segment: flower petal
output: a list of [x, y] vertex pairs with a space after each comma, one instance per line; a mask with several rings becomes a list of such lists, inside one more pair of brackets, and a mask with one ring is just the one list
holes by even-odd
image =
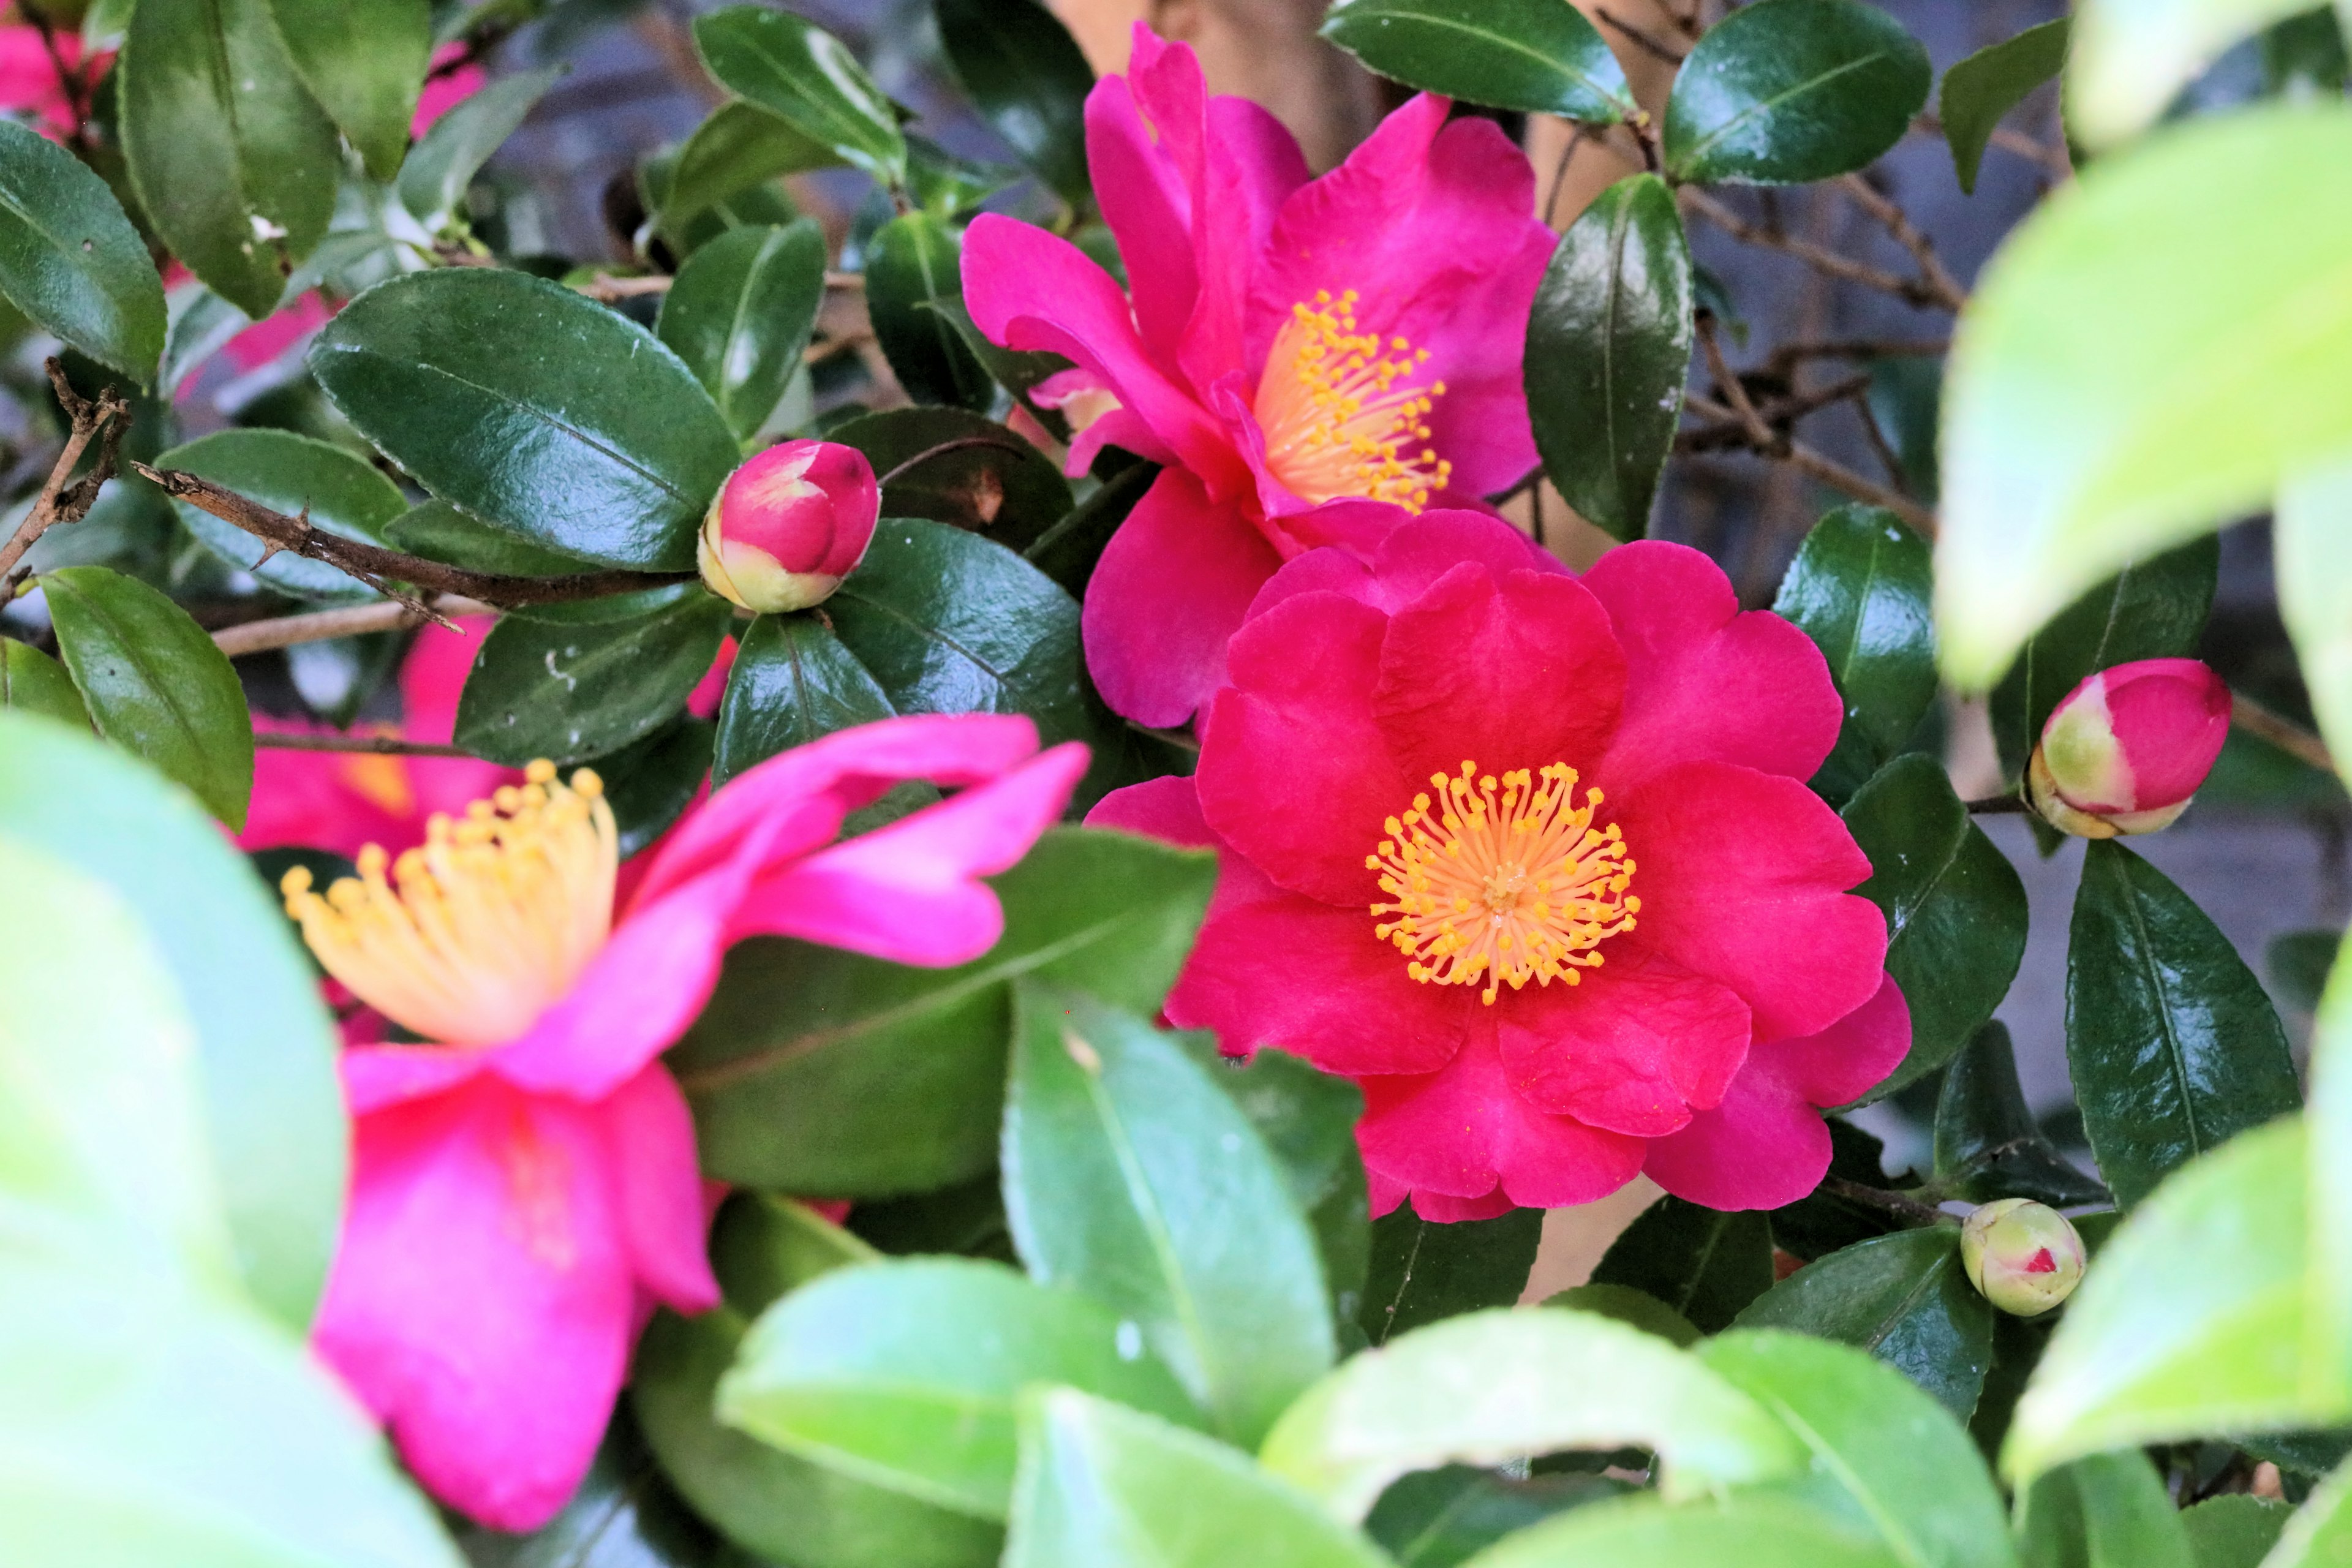
[[1116, 75], [1100, 79], [1089, 93], [1085, 106], [1086, 142], [1092, 184], [1105, 221], [1118, 243], [1141, 338], [1160, 363], [1173, 367], [1184, 324], [1190, 320], [1200, 285], [1192, 244], [1191, 189], [1139, 110], [1129, 78]]
[[1499, 996], [1495, 1019], [1503, 1062], [1514, 1087], [1538, 1109], [1633, 1137], [1659, 1137], [1686, 1125], [1694, 1110], [1717, 1104], [1749, 1048], [1749, 1010], [1734, 993], [1654, 953], [1646, 953], [1620, 939], [1604, 945], [1604, 966], [1582, 972], [1580, 984], [1533, 986]]
[[371, 1045], [345, 1048], [336, 1058], [350, 1113], [359, 1117], [412, 1100], [446, 1092], [481, 1071], [489, 1053], [440, 1046]]
[[1828, 1108], [1846, 1104], [1873, 1089], [1902, 1063], [1912, 1044], [1912, 1026], [1906, 1001], [1892, 975], [1886, 975], [1869, 1001], [1813, 1035], [1786, 1038], [1756, 1048], [1767, 1054], [1775, 1072], [1814, 1106]]
[[[1567, 568], [1502, 520], [1484, 512], [1450, 509], [1424, 512], [1391, 525], [1367, 550], [1360, 540], [1349, 540], [1348, 549], [1315, 549], [1289, 560], [1252, 602], [1249, 619], [1284, 600], [1308, 592], [1330, 590], [1393, 615], [1419, 598], [1444, 574], [1465, 562], [1482, 563], [1497, 579], [1518, 568], [1565, 575]], [[1305, 526], [1345, 507], [1374, 507], [1376, 502], [1334, 502], [1314, 511], [1270, 521], [1267, 526], [1304, 531]]]
[[1202, 816], [1194, 779], [1174, 774], [1114, 791], [1106, 795], [1085, 818], [1086, 826], [1128, 832], [1184, 847], [1214, 849], [1218, 856], [1218, 880], [1206, 914], [1211, 918], [1229, 908], [1280, 896], [1280, 889], [1213, 831]]
[[617, 1173], [620, 1227], [636, 1280], [656, 1298], [681, 1313], [699, 1313], [719, 1305], [719, 1290], [709, 1266], [706, 1242], [708, 1226], [691, 1113], [678, 1087], [666, 1067], [650, 1063], [598, 1107], [613, 1170]]

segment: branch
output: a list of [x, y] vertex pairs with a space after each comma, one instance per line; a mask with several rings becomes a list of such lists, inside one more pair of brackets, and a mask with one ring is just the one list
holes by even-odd
[[1770, 450], [1785, 439], [1764, 422], [1739, 377], [1731, 371], [1720, 349], [1711, 315], [1701, 314], [1696, 325], [1717, 388], [1727, 397], [1740, 425], [1751, 444], [1759, 450]]
[[[1755, 404], [1757, 411], [1767, 425], [1783, 433], [1795, 420], [1841, 402], [1858, 398], [1868, 390], [1870, 377], [1866, 373], [1847, 377], [1814, 391], [1790, 393]], [[1726, 426], [1707, 426], [1679, 433], [1675, 445], [1677, 452], [1696, 452], [1746, 445], [1749, 437], [1744, 423]]]
[[[1798, 441], [1776, 435], [1766, 446], [1750, 447], [1759, 457], [1789, 464], [1843, 493], [1893, 511], [1926, 537], [1932, 540], [1936, 531], [1935, 513], [1910, 498], [1860, 475]], [[1685, 394], [1685, 407], [1707, 418], [1720, 422], [1745, 424], [1735, 409], [1695, 394]]]
[[1792, 374], [1797, 364], [1813, 359], [1873, 360], [1885, 358], [1942, 358], [1948, 353], [1951, 343], [1948, 338], [1927, 340], [1838, 340], [1785, 344], [1773, 351], [1764, 363], [1768, 374], [1783, 379]]
[[1926, 286], [1933, 292], [1937, 303], [1957, 314], [1965, 305], [1969, 295], [1941, 263], [1930, 239], [1912, 224], [1903, 207], [1874, 186], [1862, 174], [1851, 174], [1840, 178], [1838, 184], [1887, 230], [1888, 234], [1912, 256]]
[[[110, 386], [95, 402], [83, 398], [70, 387], [58, 360], [51, 356], [45, 363], [56, 395], [70, 421], [70, 432], [37, 500], [12, 538], [0, 548], [0, 605], [13, 600], [28, 570], [18, 563], [26, 552], [53, 526], [79, 521], [89, 511], [105, 482], [116, 473], [121, 438], [129, 422], [128, 404]], [[99, 458], [89, 476], [68, 484], [68, 479], [92, 440], [101, 436]]]
[[1820, 1191], [1883, 1211], [1914, 1226], [1958, 1224], [1957, 1219], [1937, 1208], [1899, 1193], [1874, 1187], [1829, 1174], [1821, 1181]]
[[[422, 624], [428, 616], [409, 605], [394, 602], [376, 603], [253, 621], [224, 628], [212, 634], [216, 647], [232, 658], [309, 643], [378, 632], [402, 630]], [[457, 595], [441, 595], [430, 605], [435, 617], [495, 614], [495, 606]]]
[[2321, 737], [2252, 697], [2232, 689], [2231, 724], [2310, 765], [2331, 773], [2336, 771], [2331, 753]]
[[469, 757], [474, 754], [454, 745], [406, 741], [399, 736], [343, 733], [310, 733], [256, 731], [253, 742], [257, 748], [325, 752], [367, 753], [444, 757]]
[[1619, 18], [1604, 6], [1595, 6], [1595, 12], [1601, 19], [1646, 52], [1668, 64], [1679, 66], [1685, 59], [1685, 55], [1645, 31]]
[[1677, 195], [1684, 206], [1740, 241], [1781, 251], [1822, 272], [1878, 289], [1920, 308], [1949, 308], [1927, 281], [1907, 279], [1811, 243], [1749, 222], [1698, 187], [1685, 185]]

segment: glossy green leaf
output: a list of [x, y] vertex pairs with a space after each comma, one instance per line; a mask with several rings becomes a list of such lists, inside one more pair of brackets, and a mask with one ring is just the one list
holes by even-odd
[[1766, 1216], [1761, 1211], [1721, 1212], [1668, 1195], [1643, 1211], [1611, 1247], [1591, 1273], [1593, 1282], [1631, 1287], [1653, 1296], [1707, 1333], [1725, 1328], [1773, 1283], [1772, 1243]]
[[647, 847], [686, 814], [709, 773], [718, 727], [708, 721], [684, 715], [640, 742], [595, 760], [595, 770], [604, 783], [605, 798], [615, 816], [618, 855], [625, 860]]
[[405, 209], [428, 229], [438, 230], [458, 214], [475, 175], [522, 123], [541, 97], [562, 77], [562, 68], [551, 67], [495, 79], [442, 114], [411, 149], [398, 169], [397, 192]]
[[561, 576], [594, 571], [595, 563], [554, 549], [466, 513], [446, 501], [429, 498], [384, 526], [384, 541], [398, 550], [474, 570], [528, 576]]
[[[2254, 109], [2194, 123], [2098, 163], [2013, 233], [1972, 300], [1951, 360], [1944, 431], [1945, 490], [1936, 571], [1940, 654], [1947, 677], [1969, 689], [1987, 687], [2043, 620], [2117, 570], [2266, 504], [2283, 478], [2352, 447], [2352, 407], [2331, 395], [2351, 342], [2352, 230], [2352, 108], [2337, 105]], [[2178, 230], [2167, 245], [2147, 245], [2147, 235], [2168, 226]]]
[[514, 271], [465, 267], [400, 277], [367, 291], [320, 331], [308, 355], [311, 370], [339, 409], [376, 446], [444, 500], [538, 542], [613, 566], [683, 571], [693, 569], [695, 532], [709, 502], [740, 456], [720, 412], [674, 353], [620, 315], [564, 287]]
[[1828, 512], [1808, 535], [1780, 584], [1772, 609], [1804, 630], [1822, 649], [1844, 706], [1845, 741], [1857, 742], [1874, 768], [1904, 748], [1936, 694], [1929, 552], [1925, 542], [1891, 511], [1853, 504]]
[[2279, 610], [2292, 639], [2317, 724], [2336, 757], [2347, 760], [2338, 767], [2352, 766], [2352, 553], [2343, 547], [2352, 533], [2352, 465], [2336, 464], [2292, 478], [2280, 490], [2273, 523], [2273, 570]]
[[677, 714], [715, 658], [732, 619], [730, 605], [696, 590], [648, 616], [613, 622], [583, 624], [505, 617], [485, 637], [461, 694], [455, 728], [455, 742], [474, 754], [520, 766], [541, 757], [562, 765], [601, 756], [646, 738]]
[[1281, 1563], [1284, 1568], [1386, 1568], [1381, 1552], [1231, 1447], [1073, 1389], [1055, 1389], [1034, 1395], [1022, 1411], [1021, 1463], [1003, 1568], [1223, 1568], [1241, 1563]]
[[1622, 1494], [1623, 1484], [1601, 1477], [1580, 1474], [1545, 1475], [1517, 1481], [1475, 1467], [1452, 1466], [1406, 1476], [1390, 1487], [1364, 1523], [1365, 1532], [1392, 1555], [1399, 1568], [1457, 1568], [1482, 1549], [1566, 1510]]
[[1962, 191], [1972, 195], [1984, 152], [1997, 123], [2043, 83], [2056, 77], [2066, 62], [2069, 19], [2063, 17], [2028, 28], [1998, 44], [1977, 50], [1947, 70], [1939, 89], [1938, 112]]
[[2115, 839], [2088, 844], [2068, 948], [2067, 1045], [2070, 1071], [2092, 1150], [2119, 1205], [2128, 1211], [2172, 1171], [2238, 1133], [2298, 1108], [2301, 1099], [2294, 1067], [2274, 1010], [2259, 981], [2210, 919], [2168, 878]]
[[796, 15], [760, 5], [738, 5], [696, 17], [693, 28], [697, 47], [710, 75], [732, 94], [778, 116], [882, 182], [898, 184], [906, 179], [907, 145], [893, 107], [839, 39]]
[[1601, 1282], [1592, 1282], [1565, 1289], [1543, 1300], [1542, 1306], [1585, 1312], [1619, 1321], [1663, 1339], [1681, 1348], [1688, 1349], [1703, 1337], [1701, 1331], [1681, 1313], [1652, 1295], [1629, 1286]]
[[[1808, 1263], [1849, 1246], [1898, 1228], [1895, 1221], [1883, 1211], [1819, 1189], [1798, 1202], [1769, 1213], [1774, 1246]], [[1826, 1118], [1832, 1145], [1829, 1174], [1870, 1186], [1885, 1187], [1908, 1182], [1891, 1183], [1884, 1167], [1885, 1146], [1881, 1140], [1840, 1116]]]
[[211, 288], [257, 320], [271, 313], [284, 291], [286, 276], [320, 241], [331, 216], [341, 163], [334, 126], [299, 79], [267, 0], [143, 0], [132, 12], [118, 69], [123, 153], [142, 209], [172, 252]]
[[1140, 1327], [1143, 1342], [1171, 1367], [1222, 1434], [1254, 1445], [1293, 1398], [1334, 1361], [1333, 1324], [1314, 1235], [1290, 1199], [1285, 1175], [1247, 1119], [1174, 1039], [1080, 994], [1018, 985], [1002, 1156], [1007, 1218], [1022, 1258], [1041, 1284], [1087, 1293]]
[[39, 579], [64, 661], [100, 734], [185, 787], [210, 811], [235, 830], [244, 825], [253, 775], [252, 730], [244, 694], [230, 662], [186, 613], [148, 584], [101, 566], [79, 566], [44, 574]]
[[1464, 1568], [1706, 1568], [1737, 1563], [1740, 1568], [1895, 1568], [1899, 1561], [1873, 1538], [1827, 1515], [1769, 1495], [1744, 1495], [1718, 1503], [1673, 1509], [1648, 1496], [1583, 1508], [1514, 1536], [1470, 1560]]
[[2086, 1458], [2061, 1471], [2041, 1479], [2022, 1499], [2016, 1525], [2021, 1558], [2032, 1568], [2195, 1568], [2189, 1539], [2165, 1486], [2146, 1455], [2121, 1451]]
[[1981, 1203], [2015, 1195], [2062, 1208], [2109, 1202], [2106, 1188], [2069, 1163], [2040, 1130], [2024, 1100], [2008, 1028], [1998, 1021], [1987, 1024], [1947, 1066], [1937, 1101], [1934, 1125], [1934, 1176], [1949, 1192]]
[[2273, 938], [2266, 948], [2264, 967], [2272, 989], [2291, 1005], [2306, 1012], [2316, 1013], [2327, 977], [2342, 943], [2342, 932], [2330, 929], [2286, 932]]
[[933, 300], [927, 308], [953, 324], [964, 345], [1013, 399], [1055, 438], [1066, 442], [1071, 435], [1063, 412], [1034, 402], [1029, 394], [1053, 375], [1071, 367], [1072, 362], [1063, 355], [1045, 351], [1014, 351], [992, 342], [972, 321], [961, 298]]
[[887, 516], [923, 518], [986, 535], [1011, 549], [1025, 550], [1068, 513], [1074, 503], [1069, 484], [1045, 454], [1003, 426], [961, 408], [895, 408], [854, 418], [827, 433], [828, 439], [856, 447], [867, 457], [878, 477], [892, 476], [883, 490], [883, 510]]
[[684, 263], [664, 300], [656, 331], [701, 381], [739, 437], [749, 442], [767, 421], [801, 363], [824, 294], [825, 249], [823, 233], [812, 220], [803, 219], [787, 227], [749, 226], [730, 231], [697, 249]]
[[[399, 489], [373, 466], [346, 448], [280, 429], [223, 430], [157, 455], [154, 467], [192, 472], [283, 513], [305, 517], [318, 531], [342, 538], [382, 545], [385, 527], [410, 510]], [[184, 526], [217, 556], [281, 593], [312, 598], [374, 598], [376, 592], [327, 563], [280, 552], [261, 559], [270, 547], [252, 535], [184, 501], [173, 502]]]
[[1872, 1093], [1874, 1098], [1916, 1080], [1943, 1064], [1988, 1020], [2009, 989], [2025, 951], [2028, 914], [2023, 885], [2005, 857], [1969, 818], [1937, 757], [1913, 752], [1891, 761], [1857, 793], [1842, 815], [1873, 868], [1873, 876], [1855, 891], [1877, 903], [1887, 918], [1889, 938], [1886, 968], [1903, 990], [1913, 1026], [1913, 1044], [1902, 1065]]
[[2233, 45], [2278, 22], [2313, 8], [2308, 0], [2085, 0], [2076, 7], [2075, 29], [2067, 84], [2066, 109], [2069, 133], [2095, 150], [2106, 150], [2152, 126], [2182, 90]]
[[680, 236], [689, 221], [743, 192], [783, 174], [837, 165], [842, 161], [831, 148], [803, 133], [790, 121], [752, 104], [733, 100], [716, 109], [680, 147], [656, 212], [664, 232]]
[[1207, 857], [1125, 835], [1059, 827], [1047, 832], [1019, 866], [989, 880], [1005, 907], [1005, 932], [986, 956], [950, 970], [916, 969], [783, 939], [753, 939], [730, 950], [715, 995], [669, 1058], [694, 1108], [704, 1170], [721, 1180], [797, 1192], [865, 1198], [933, 1188], [985, 1173], [995, 1164], [1011, 1024], [1009, 981], [1019, 974], [1080, 988], [1147, 1014], [1158, 1007], [1181, 968], [1213, 885], [1214, 865]]
[[1958, 1255], [1958, 1228], [1938, 1226], [1896, 1233], [1858, 1243], [1805, 1267], [1758, 1299], [1737, 1320], [1740, 1329], [1780, 1328], [1853, 1345], [1895, 1367], [1960, 1419], [1966, 1419], [1978, 1402], [1990, 1358], [1993, 1309], [1968, 1280]]
[[1198, 1419], [1182, 1388], [1138, 1337], [1136, 1324], [1084, 1294], [1044, 1288], [997, 1263], [937, 1258], [878, 1262], [835, 1271], [793, 1291], [762, 1313], [745, 1336], [734, 1367], [719, 1380], [716, 1408], [720, 1421], [794, 1454], [874, 1485], [981, 1519], [1003, 1520], [1010, 1506], [1016, 1458], [1015, 1400], [1023, 1389], [1040, 1384], [1068, 1384], [1176, 1421]]
[[713, 779], [714, 787], [768, 757], [847, 727], [891, 717], [896, 712], [873, 677], [814, 616], [795, 615], [759, 616], [741, 636], [721, 708]]
[[226, 343], [253, 323], [244, 311], [204, 285], [191, 282], [173, 290], [166, 298], [168, 319], [164, 349], [154, 390], [161, 397], [171, 397], [186, 376], [212, 359]]
[[268, 0], [296, 74], [359, 153], [372, 177], [389, 181], [401, 169], [432, 47], [427, 0]]
[[138, 233], [104, 182], [71, 153], [21, 124], [0, 124], [0, 292], [39, 326], [95, 359], [147, 384], [154, 382], [166, 331], [165, 300], [155, 266]]
[[1084, 103], [1094, 84], [1094, 73], [1068, 31], [1049, 9], [1033, 0], [933, 0], [933, 9], [948, 64], [961, 85], [1001, 138], [1046, 184], [1075, 206], [1091, 192], [1085, 154]]
[[1381, 1345], [1393, 1336], [1462, 1313], [1516, 1303], [1526, 1289], [1540, 1240], [1543, 1210], [1518, 1208], [1491, 1219], [1446, 1223], [1424, 1220], [1406, 1202], [1372, 1223], [1370, 1266], [1360, 1322], [1371, 1345]]
[[2195, 1568], [2259, 1568], [2276, 1542], [2294, 1510], [2282, 1500], [2263, 1499], [2245, 1494], [2228, 1494], [2210, 1499], [2181, 1510], [2180, 1523], [2188, 1538]]
[[1663, 142], [1666, 169], [1676, 180], [1792, 184], [1825, 179], [1863, 167], [1895, 145], [1927, 100], [1934, 74], [1927, 53], [1892, 16], [1860, 0], [1756, 0], [1712, 27], [1694, 46], [1676, 74], [1665, 111]]
[[994, 395], [993, 381], [965, 343], [951, 321], [929, 308], [934, 301], [961, 298], [960, 242], [951, 227], [935, 214], [916, 210], [890, 220], [870, 240], [865, 275], [867, 309], [876, 337], [899, 383], [916, 404], [986, 409]]
[[[1565, 233], [1544, 275], [1528, 324], [1524, 374], [1530, 415], [1547, 475], [1579, 514], [1623, 540], [1643, 536], [1679, 421], [1694, 334], [1692, 270], [1687, 241], [1670, 188], [1654, 174], [1635, 174], [1604, 190]], [[1554, 0], [1534, 1], [1564, 16], [1582, 16]]]
[[1474, 102], [1529, 112], [1547, 112], [1593, 124], [1614, 123], [1635, 112], [1631, 87], [1606, 42], [1584, 14], [1549, 0], [1343, 0], [1330, 8], [1320, 34], [1354, 55], [1370, 69], [1403, 83]]
[[1451, 1462], [1488, 1465], [1562, 1449], [1648, 1448], [1660, 1456], [1663, 1494], [1675, 1500], [1794, 1473], [1807, 1463], [1801, 1445], [1773, 1415], [1726, 1380], [1665, 1342], [1624, 1324], [1575, 1311], [1492, 1310], [1454, 1318], [1392, 1339], [1380, 1354], [1358, 1356], [1324, 1378], [1286, 1411], [1261, 1449], [1266, 1468], [1308, 1489], [1342, 1519], [1361, 1519], [1388, 1483], [1405, 1473]]
[[69, 674], [58, 661], [26, 644], [12, 640], [0, 640], [0, 708], [46, 715], [88, 731], [92, 727], [88, 710]]
[[1160, 471], [1158, 466], [1139, 461], [1102, 484], [1087, 500], [1064, 516], [1023, 552], [1024, 557], [1074, 595], [1082, 595], [1093, 570], [1111, 537], [1156, 481]]
[[2339, 1469], [2315, 1491], [2286, 1524], [2271, 1556], [2264, 1560], [2268, 1568], [2333, 1568], [2352, 1554], [2352, 1469]]

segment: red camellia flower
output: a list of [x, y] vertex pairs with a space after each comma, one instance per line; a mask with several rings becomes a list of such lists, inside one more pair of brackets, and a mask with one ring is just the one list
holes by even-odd
[[1888, 936], [1879, 910], [1850, 892], [1872, 869], [1838, 817], [1805, 784], [1835, 742], [1842, 708], [1821, 654], [1800, 630], [1768, 612], [1739, 613], [1729, 582], [1702, 553], [1649, 542], [1613, 550], [1580, 581], [1498, 520], [1433, 510], [1391, 532], [1370, 564], [1335, 549], [1302, 554], [1269, 581], [1229, 647], [1229, 681], [1207, 707], [1198, 773], [1113, 794], [1089, 820], [1221, 851], [1221, 883], [1197, 946], [1166, 1008], [1175, 1025], [1214, 1029], [1228, 1053], [1276, 1045], [1362, 1083], [1368, 1100], [1359, 1136], [1381, 1210], [1409, 1194], [1425, 1217], [1454, 1220], [1597, 1199], [1645, 1170], [1671, 1193], [1718, 1208], [1775, 1207], [1809, 1193], [1826, 1170], [1831, 1146], [1817, 1109], [1851, 1100], [1893, 1070], [1910, 1043], [1907, 1006], [1883, 968]]

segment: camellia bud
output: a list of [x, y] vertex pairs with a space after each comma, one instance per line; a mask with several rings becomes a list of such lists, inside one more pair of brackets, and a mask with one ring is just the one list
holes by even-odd
[[1961, 1234], [1961, 1256], [1969, 1281], [1998, 1309], [2019, 1317], [2034, 1317], [2060, 1306], [2074, 1291], [2084, 1272], [2085, 1254], [2079, 1234], [2065, 1217], [2042, 1204], [2012, 1197], [1982, 1205], [1967, 1217]]
[[2053, 710], [2028, 763], [2027, 780], [2032, 802], [2038, 814], [2064, 833], [2094, 838], [2153, 832], [2175, 821], [2204, 781], [2227, 737], [2231, 710], [2231, 693], [2222, 679], [2200, 661], [2187, 658], [2158, 658], [2116, 666], [2085, 678]]
[[830, 596], [862, 558], [873, 536], [879, 510], [879, 491], [873, 469], [864, 454], [845, 445], [805, 439], [782, 442], [758, 454], [734, 470], [707, 513], [697, 547], [699, 571], [710, 591], [754, 613], [782, 613], [810, 608]]

